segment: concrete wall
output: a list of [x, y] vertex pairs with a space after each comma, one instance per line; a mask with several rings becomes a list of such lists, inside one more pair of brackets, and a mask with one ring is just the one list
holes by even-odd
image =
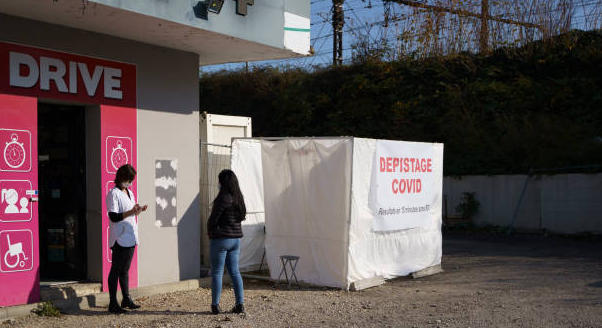
[[[139, 203], [149, 204], [149, 210], [140, 217], [139, 280], [140, 285], [148, 285], [195, 277], [199, 275], [200, 258], [199, 173], [198, 55], [144, 44], [94, 33], [4, 15], [0, 14], [0, 40], [56, 50], [137, 64], [138, 138], [138, 183]], [[154, 192], [154, 161], [158, 158], [170, 158], [179, 159], [177, 196], [179, 225], [172, 228], [159, 228], [154, 225]], [[93, 214], [94, 206], [89, 197], [89, 220], [99, 220]], [[93, 183], [95, 177], [89, 177], [88, 182]]]
[[[564, 174], [560, 175], [534, 176], [529, 178], [523, 199], [519, 208], [514, 226], [521, 229], [546, 229], [550, 231], [559, 233], [602, 232], [602, 174]], [[478, 225], [489, 225], [510, 226], [516, 208], [527, 177], [526, 175], [502, 175], [498, 176], [466, 176], [459, 178], [448, 177], [444, 178], [444, 194], [447, 198], [448, 216], [456, 216], [455, 207], [460, 203], [463, 192], [476, 192], [475, 198], [480, 202], [480, 208], [473, 221]]]

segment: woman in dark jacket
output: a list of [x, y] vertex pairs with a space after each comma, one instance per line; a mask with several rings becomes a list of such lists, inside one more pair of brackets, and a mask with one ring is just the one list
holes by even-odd
[[213, 203], [212, 211], [207, 224], [207, 229], [210, 240], [210, 251], [212, 282], [212, 302], [211, 309], [213, 314], [219, 314], [221, 310], [219, 304], [221, 295], [223, 270], [226, 265], [232, 281], [236, 300], [236, 304], [232, 310], [233, 313], [244, 313], [243, 284], [238, 265], [240, 250], [240, 241], [242, 235], [241, 221], [245, 220], [246, 210], [243, 196], [240, 190], [237, 178], [233, 171], [227, 169], [220, 172], [218, 176], [220, 190]]

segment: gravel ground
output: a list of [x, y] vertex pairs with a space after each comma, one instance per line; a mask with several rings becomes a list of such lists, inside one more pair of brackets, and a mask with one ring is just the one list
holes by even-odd
[[[245, 301], [248, 314], [244, 316], [229, 314], [214, 316], [209, 313], [210, 301], [210, 290], [206, 289], [158, 295], [138, 300], [143, 307], [124, 315], [109, 315], [103, 307], [54, 318], [32, 316], [15, 321], [3, 323], [1, 327], [258, 327], [506, 327], [602, 327], [602, 241], [579, 241], [555, 238], [497, 238], [479, 239], [457, 236], [444, 239], [443, 274], [416, 280], [402, 278], [390, 281], [381, 286], [358, 292], [347, 292], [339, 290], [318, 288], [293, 289], [275, 288], [268, 282], [245, 281]], [[232, 291], [225, 288], [221, 306], [228, 310], [233, 304], [234, 300]]]

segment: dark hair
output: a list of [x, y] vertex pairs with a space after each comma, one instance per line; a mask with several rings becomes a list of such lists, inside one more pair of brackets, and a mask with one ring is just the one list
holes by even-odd
[[116, 173], [115, 179], [114, 181], [115, 185], [119, 187], [121, 183], [128, 181], [133, 181], [137, 173], [133, 166], [129, 164], [125, 164], [118, 169]]
[[228, 169], [224, 169], [219, 173], [218, 178], [221, 187], [219, 193], [217, 197], [223, 196], [225, 194], [230, 194], [233, 200], [233, 206], [238, 209], [243, 221], [245, 219], [246, 213], [246, 207], [244, 202], [244, 198], [240, 189], [237, 177], [233, 171]]

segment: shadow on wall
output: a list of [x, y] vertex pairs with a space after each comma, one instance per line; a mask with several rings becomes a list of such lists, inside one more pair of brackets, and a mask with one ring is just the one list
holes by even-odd
[[36, 278], [30, 290], [27, 303], [29, 304], [31, 303], [35, 303], [40, 301], [40, 282], [39, 284], [40, 278], [40, 269], [38, 265], [38, 268], [36, 272]]
[[199, 233], [203, 230], [200, 226], [200, 210], [199, 206], [200, 202], [200, 195], [197, 194], [177, 225], [178, 257], [180, 280], [190, 279], [199, 277], [200, 259], [200, 242]]

